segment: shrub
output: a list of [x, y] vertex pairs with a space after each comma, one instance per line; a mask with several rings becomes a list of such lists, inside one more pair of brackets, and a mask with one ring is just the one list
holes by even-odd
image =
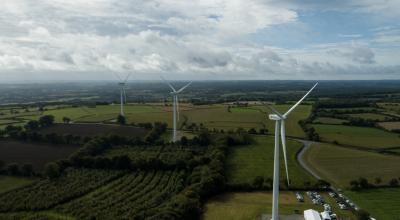
[[45, 174], [48, 178], [53, 179], [59, 177], [61, 173], [60, 170], [60, 166], [59, 168], [58, 164], [52, 162], [47, 164], [46, 163], [45, 170]]

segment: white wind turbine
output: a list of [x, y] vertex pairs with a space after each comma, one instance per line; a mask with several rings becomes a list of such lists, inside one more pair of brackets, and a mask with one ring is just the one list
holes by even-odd
[[275, 137], [274, 160], [274, 170], [273, 187], [273, 191], [272, 220], [279, 220], [279, 207], [278, 209], [279, 201], [279, 167], [280, 169], [279, 162], [279, 128], [281, 131], [281, 138], [285, 165], [287, 181], [289, 186], [289, 179], [287, 162], [286, 151], [286, 146], [285, 125], [285, 121], [290, 113], [306, 98], [317, 85], [319, 83], [316, 83], [303, 97], [284, 114], [281, 114], [271, 106], [267, 105], [275, 114], [270, 114], [268, 119], [276, 121], [275, 126]]
[[131, 74], [132, 73], [128, 74], [124, 80], [117, 74], [115, 74], [119, 80], [120, 80], [118, 84], [120, 88], [120, 115], [123, 116], [124, 116], [124, 102], [125, 104], [127, 100], [126, 93], [125, 89], [126, 83], [128, 80]]
[[189, 86], [192, 82], [190, 82], [178, 90], [177, 90], [166, 80], [162, 77], [160, 78], [171, 88], [172, 92], [170, 92], [173, 98], [173, 136], [172, 141], [175, 142], [176, 142], [177, 138], [177, 120], [179, 120], [179, 105], [178, 94], [180, 93]]

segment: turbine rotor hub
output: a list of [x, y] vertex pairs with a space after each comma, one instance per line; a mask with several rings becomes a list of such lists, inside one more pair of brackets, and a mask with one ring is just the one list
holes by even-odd
[[278, 115], [274, 114], [269, 114], [269, 118], [270, 120], [274, 120], [277, 121], [282, 120]]

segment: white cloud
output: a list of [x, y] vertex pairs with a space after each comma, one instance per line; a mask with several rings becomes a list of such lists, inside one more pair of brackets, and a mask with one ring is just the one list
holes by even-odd
[[[377, 52], [366, 45], [351, 46], [347, 45], [336, 45], [307, 48], [294, 50], [262, 46], [253, 43], [248, 39], [249, 34], [256, 34], [268, 28], [297, 21], [298, 15], [295, 9], [277, 1], [247, 0], [195, 0], [191, 1], [171, 0], [132, 1], [104, 0], [80, 1], [45, 0], [38, 2], [27, 0], [3, 0], [0, 10], [0, 30], [8, 30], [0, 32], [0, 73], [35, 72], [34, 76], [41, 72], [48, 75], [75, 72], [92, 74], [107, 71], [129, 72], [133, 71], [141, 78], [148, 78], [160, 74], [171, 74], [202, 79], [209, 78], [216, 79], [220, 77], [225, 79], [238, 78], [281, 78], [285, 79], [319, 77], [329, 77], [336, 71], [351, 74], [373, 74], [371, 70], [381, 68], [384, 51]], [[393, 74], [394, 69], [385, 67], [387, 72]], [[367, 69], [360, 68], [360, 64], [368, 64]]]

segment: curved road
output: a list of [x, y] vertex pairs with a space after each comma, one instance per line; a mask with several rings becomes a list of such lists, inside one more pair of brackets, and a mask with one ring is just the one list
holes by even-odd
[[296, 158], [300, 165], [313, 176], [318, 180], [323, 179], [317, 174], [304, 162], [303, 157], [303, 156], [305, 152], [311, 145], [311, 144], [318, 143], [316, 142], [306, 140], [298, 139], [292, 139], [302, 143], [303, 145], [303, 147], [299, 153], [297, 154], [297, 158]]

